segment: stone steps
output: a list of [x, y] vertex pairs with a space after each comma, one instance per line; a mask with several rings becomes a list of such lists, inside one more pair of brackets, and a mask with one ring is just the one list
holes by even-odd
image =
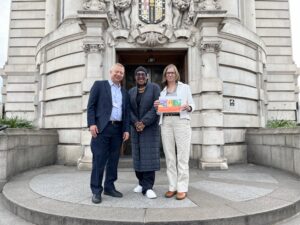
[[297, 214], [291, 217], [277, 223], [274, 225], [300, 225], [300, 213]]
[[[18, 216], [38, 225], [140, 225], [144, 224], [159, 225], [196, 225], [269, 225], [293, 216], [300, 211], [300, 182], [298, 178], [278, 170], [248, 165], [242, 166], [233, 166], [227, 171], [208, 171], [190, 170], [190, 187], [187, 199], [180, 201], [164, 198], [163, 194], [168, 188], [165, 170], [157, 171], [155, 190], [159, 197], [154, 200], [150, 200], [141, 195], [131, 192], [136, 183], [136, 179], [132, 170], [128, 169], [119, 169], [119, 177], [116, 188], [124, 194], [122, 200], [103, 195], [103, 202], [98, 205], [91, 204], [91, 196], [88, 184], [90, 172], [86, 171], [79, 171], [71, 167], [55, 166], [38, 169], [21, 174], [13, 178], [3, 188], [3, 200], [7, 209]], [[277, 225], [285, 225], [283, 222]]]
[[30, 223], [19, 217], [14, 214], [8, 210], [4, 204], [5, 203], [3, 199], [3, 195], [1, 193], [0, 196], [0, 225], [35, 225], [31, 223]]

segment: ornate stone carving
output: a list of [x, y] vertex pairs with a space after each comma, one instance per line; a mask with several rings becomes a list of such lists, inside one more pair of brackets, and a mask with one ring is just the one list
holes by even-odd
[[146, 32], [148, 33], [144, 33], [137, 37], [139, 38], [136, 39], [137, 43], [138, 43], [142, 45], [146, 45], [150, 47], [155, 47], [153, 46], [161, 45], [165, 44], [168, 40], [168, 38], [164, 35], [160, 33], [152, 32]]
[[188, 26], [192, 25], [193, 20], [195, 12], [194, 11], [194, 4], [193, 0], [172, 0], [172, 4], [173, 20], [173, 25], [176, 30], [184, 25]]
[[85, 0], [85, 2], [83, 4], [83, 9], [85, 10], [89, 10], [105, 12], [106, 10], [106, 3], [105, 5], [104, 0]]
[[221, 43], [220, 41], [216, 41], [214, 42], [202, 42], [200, 45], [200, 47], [201, 51], [209, 53], [219, 53], [219, 52], [221, 49]]
[[116, 29], [120, 29], [121, 27], [121, 26], [120, 22], [118, 18], [114, 12], [110, 11], [109, 13], [108, 11], [108, 16], [111, 26]]
[[220, 10], [221, 8], [221, 4], [220, 6], [219, 0], [200, 0], [199, 7], [199, 9], [203, 11], [210, 10]]
[[113, 0], [114, 10], [115, 8], [116, 17], [117, 17], [122, 28], [126, 29], [130, 29], [131, 25], [131, 21], [130, 17], [131, 11], [131, 0]]
[[85, 53], [95, 53], [103, 51], [105, 48], [105, 44], [103, 39], [101, 39], [101, 41], [97, 43], [84, 43], [83, 49]]

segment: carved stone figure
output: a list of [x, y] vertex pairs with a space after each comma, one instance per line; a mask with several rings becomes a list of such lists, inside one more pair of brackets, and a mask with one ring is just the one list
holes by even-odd
[[106, 11], [106, 3], [105, 5], [104, 0], [85, 0], [85, 2], [83, 4], [83, 9], [88, 10], [92, 10], [104, 12]]
[[173, 5], [172, 9], [173, 15], [173, 25], [175, 29], [181, 28], [183, 24], [187, 25], [191, 24], [191, 21], [194, 15], [194, 11], [193, 4], [192, 0], [172, 0], [172, 5]]
[[116, 29], [120, 29], [121, 27], [120, 21], [119, 20], [115, 13], [111, 11], [108, 12], [108, 17], [110, 21], [111, 26]]
[[126, 29], [130, 29], [131, 23], [130, 17], [131, 11], [131, 0], [113, 0], [113, 2], [117, 17], [121, 24], [122, 28]]

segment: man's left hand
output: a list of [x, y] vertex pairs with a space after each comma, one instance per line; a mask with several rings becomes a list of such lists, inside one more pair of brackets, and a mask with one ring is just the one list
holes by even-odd
[[123, 141], [127, 141], [129, 138], [129, 132], [124, 132], [123, 135]]

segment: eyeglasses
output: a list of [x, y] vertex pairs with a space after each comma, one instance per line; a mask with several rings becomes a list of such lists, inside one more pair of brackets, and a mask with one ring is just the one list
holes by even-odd
[[134, 75], [138, 77], [139, 76], [143, 77], [146, 76], [146, 73], [142, 72], [138, 72]]
[[166, 75], [174, 75], [176, 73], [174, 72], [166, 72]]

